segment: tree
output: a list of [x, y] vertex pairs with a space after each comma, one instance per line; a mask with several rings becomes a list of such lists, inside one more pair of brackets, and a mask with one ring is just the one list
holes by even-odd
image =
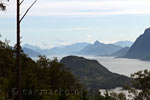
[[[36, 2], [37, 0], [34, 1], [31, 5], [26, 11], [22, 17], [20, 19], [20, 8], [21, 4], [25, 1], [23, 0], [20, 2], [20, 0], [17, 0], [17, 45], [16, 56], [17, 60], [16, 58], [17, 72], [17, 82], [15, 83], [17, 83], [16, 87], [17, 87], [18, 94], [16, 98], [17, 100], [21, 100], [21, 73], [20, 58], [20, 53], [21, 49], [20, 44], [20, 24], [21, 22], [32, 7]], [[6, 6], [3, 0], [1, 0], [0, 3], [0, 10], [4, 11], [5, 9], [6, 11]], [[10, 0], [6, 0], [8, 1]]]
[[[1, 0], [0, 3], [0, 10], [5, 11], [6, 9], [6, 5], [3, 0]], [[8, 1], [10, 0], [6, 0], [4, 1]]]
[[122, 93], [116, 93], [114, 92], [110, 94], [111, 98], [111, 100], [127, 100], [126, 95]]
[[38, 72], [38, 80], [40, 84], [43, 84], [39, 87], [41, 88], [45, 88], [49, 89], [48, 88], [53, 91], [57, 91], [54, 95], [50, 96], [53, 97], [52, 99], [54, 100], [53, 98], [57, 97], [58, 97], [58, 100], [71, 100], [70, 98], [77, 96], [77, 94], [75, 94], [76, 89], [79, 92], [80, 91], [82, 87], [79, 82], [74, 76], [68, 68], [66, 67], [61, 63], [60, 64], [56, 58], [52, 60], [48, 59], [44, 56], [40, 56], [36, 63], [37, 63], [39, 71]]
[[131, 75], [132, 78], [134, 79], [132, 83], [134, 87], [135, 88], [130, 88], [130, 90], [129, 90], [134, 96], [133, 95], [134, 100], [150, 100], [150, 71], [149, 70], [145, 70], [143, 71], [139, 71]]
[[28, 12], [36, 2], [37, 0], [34, 1], [32, 5], [31, 3], [31, 5], [26, 11], [22, 17], [20, 19], [20, 8], [21, 4], [25, 1], [23, 0], [20, 2], [20, 0], [17, 0], [17, 46], [16, 55], [17, 69], [17, 83], [16, 87], [17, 87], [18, 94], [16, 98], [18, 100], [22, 100], [21, 93], [21, 73], [20, 58], [20, 53], [21, 49], [20, 44], [20, 24], [21, 22], [24, 18]]
[[[56, 59], [51, 60], [47, 58], [44, 56], [40, 56], [38, 60], [36, 61], [33, 60], [26, 55], [21, 50], [20, 57], [20, 64], [22, 67], [22, 76], [21, 80], [22, 84], [21, 83], [22, 92], [22, 96], [23, 100], [71, 100], [86, 100], [84, 99], [80, 99], [80, 94], [82, 87], [79, 82], [71, 72], [71, 71]], [[16, 90], [15, 86], [16, 82], [16, 72], [15, 74], [16, 68], [15, 61], [16, 61], [14, 48], [10, 47], [7, 42], [4, 42], [0, 41], [0, 98], [4, 98], [4, 100], [14, 100], [16, 96]], [[41, 94], [40, 90], [46, 90], [48, 92], [46, 93]], [[40, 91], [35, 92], [34, 90], [38, 90]], [[13, 93], [13, 91], [15, 87], [15, 91]], [[1, 91], [2, 88], [2, 93]]]
[[8, 94], [11, 93], [7, 91], [11, 91], [12, 87], [13, 88], [15, 80], [14, 82], [15, 63], [14, 57], [13, 53], [14, 53], [12, 49], [8, 44], [6, 40], [5, 42], [0, 41], [0, 89], [2, 89], [2, 92], [0, 92], [0, 97], [7, 98], [8, 98]]
[[6, 11], [6, 5], [5, 7], [4, 3], [0, 3], [0, 10], [4, 11], [5, 9]]

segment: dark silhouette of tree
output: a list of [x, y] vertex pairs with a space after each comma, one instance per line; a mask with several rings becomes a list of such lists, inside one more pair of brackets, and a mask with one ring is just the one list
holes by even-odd
[[129, 91], [134, 95], [133, 98], [135, 100], [150, 100], [150, 70], [146, 70], [142, 71], [139, 71], [131, 75], [132, 78], [134, 79], [132, 83], [135, 88], [130, 88]]
[[0, 8], [2, 11], [6, 10], [6, 6], [2, 3], [0, 4]]
[[[21, 22], [32, 7], [36, 2], [37, 0], [34, 1], [31, 5], [26, 11], [22, 17], [20, 19], [20, 8], [21, 4], [25, 1], [23, 0], [20, 2], [20, 0], [17, 0], [17, 45], [16, 49], [17, 47], [16, 54], [16, 59], [17, 65], [16, 63], [17, 67], [17, 83], [16, 81], [17, 84], [16, 85], [18, 94], [16, 98], [18, 100], [22, 100], [21, 93], [21, 73], [20, 58], [20, 53], [21, 49], [20, 44], [20, 24]], [[1, 0], [0, 3], [0, 10], [5, 11], [6, 9], [6, 5], [3, 0]], [[10, 0], [6, 0], [8, 1]]]
[[[3, 0], [0, 0], [0, 10], [5, 11], [6, 9], [6, 5]], [[6, 0], [4, 1], [8, 1], [10, 0]]]
[[[84, 99], [80, 99], [80, 94], [82, 94], [82, 86], [78, 80], [67, 67], [66, 67], [56, 59], [50, 60], [44, 56], [40, 56], [38, 60], [36, 61], [33, 60], [23, 53], [22, 49], [20, 55], [20, 64], [22, 68], [22, 82], [21, 86], [22, 90], [22, 99], [25, 100], [86, 100]], [[10, 47], [7, 42], [8, 41], [2, 42], [0, 39], [0, 99], [5, 100], [15, 100], [16, 94], [16, 87], [15, 90], [15, 94], [11, 91], [13, 90], [15, 85], [16, 85], [16, 62], [15, 53], [14, 55], [15, 51], [14, 48]], [[40, 90], [47, 90], [48, 93], [43, 92], [42, 95]], [[38, 91], [33, 91], [36, 90]], [[77, 92], [74, 91], [76, 90]], [[85, 99], [85, 94], [84, 97]], [[75, 98], [77, 99], [72, 99]]]
[[22, 17], [20, 19], [20, 8], [21, 4], [25, 1], [23, 0], [20, 2], [20, 0], [17, 0], [17, 47], [16, 54], [16, 58], [17, 62], [16, 60], [17, 64], [17, 83], [16, 87], [17, 87], [18, 94], [16, 98], [18, 100], [22, 100], [21, 93], [21, 73], [20, 58], [20, 53], [21, 49], [20, 44], [20, 24], [23, 19], [31, 8], [36, 2], [37, 0], [34, 1], [31, 5], [26, 11]]

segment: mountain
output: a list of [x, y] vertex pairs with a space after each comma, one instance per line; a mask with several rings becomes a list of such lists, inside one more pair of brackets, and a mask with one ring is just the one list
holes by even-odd
[[119, 57], [123, 56], [127, 53], [130, 48], [129, 47], [125, 47], [121, 49], [111, 55], [111, 56], [115, 56]]
[[84, 48], [89, 45], [92, 45], [89, 43], [84, 42], [82, 43], [77, 43], [69, 45], [63, 45], [61, 46], [48, 49], [41, 49], [40, 47], [36, 46], [35, 46], [28, 44], [23, 45], [23, 47], [25, 47], [35, 51], [37, 51], [43, 55], [62, 55], [75, 54], [79, 52]]
[[146, 57], [139, 59], [145, 61], [150, 61], [150, 56], [148, 56]]
[[49, 53], [50, 49], [43, 49], [37, 46], [29, 44], [25, 44], [21, 47], [26, 48], [28, 48], [34, 51], [38, 52], [43, 55], [49, 55]]
[[140, 35], [136, 40], [132, 46], [124, 57], [129, 58], [138, 59], [142, 59], [149, 58], [150, 56], [150, 43], [149, 45], [150, 41], [150, 28], [147, 28], [144, 33], [145, 34]]
[[37, 51], [41, 50], [41, 48], [37, 46], [29, 44], [24, 44], [22, 47], [31, 49], [35, 51]]
[[97, 40], [94, 44], [87, 46], [82, 50], [81, 50], [80, 54], [85, 55], [91, 55], [102, 56], [109, 55], [121, 49], [122, 47], [117, 45], [111, 44], [105, 44], [98, 41]]
[[118, 45], [124, 47], [131, 47], [133, 43], [134, 42], [128, 41], [119, 41], [114, 43], [116, 45]]
[[40, 54], [40, 53], [28, 48], [24, 47], [23, 48], [24, 53], [28, 55], [30, 57], [37, 57], [42, 54]]
[[58, 47], [57, 47], [50, 49], [49, 53], [50, 51], [50, 55], [58, 55], [71, 54], [76, 54], [82, 50], [84, 48], [89, 45], [90, 45], [92, 44], [88, 43], [82, 42], [84, 43], [77, 43], [69, 45]]
[[99, 61], [94, 60], [90, 60], [82, 57], [72, 56], [66, 56], [68, 57], [64, 57], [60, 62], [64, 64], [65, 66], [70, 68], [73, 73], [76, 77], [79, 77], [80, 82], [89, 88], [96, 89], [109, 89], [113, 88], [120, 87], [127, 85], [131, 84], [130, 83], [130, 79], [128, 77], [114, 73], [111, 72], [98, 62]]

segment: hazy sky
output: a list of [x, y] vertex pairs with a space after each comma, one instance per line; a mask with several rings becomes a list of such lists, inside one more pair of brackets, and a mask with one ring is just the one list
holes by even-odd
[[[139, 35], [143, 33], [146, 28], [150, 27], [150, 0], [39, 0], [30, 11], [23, 21], [21, 25], [21, 29], [22, 43], [23, 44], [27, 43], [37, 45], [43, 47], [51, 47], [64, 44], [69, 44], [77, 42], [93, 42], [97, 40], [107, 43], [109, 43], [121, 40], [129, 40], [134, 41]], [[6, 38], [11, 41], [11, 44], [14, 44], [16, 41], [16, 21], [15, 17], [16, 13], [16, 0], [10, 0], [7, 11], [3, 12], [0, 12], [0, 32], [4, 38]], [[32, 0], [25, 0], [22, 6], [22, 15], [32, 2]]]

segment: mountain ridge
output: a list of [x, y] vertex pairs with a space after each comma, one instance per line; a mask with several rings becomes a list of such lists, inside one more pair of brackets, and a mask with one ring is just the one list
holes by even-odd
[[87, 59], [83, 57], [73, 56], [66, 56], [68, 57], [64, 57], [60, 62], [64, 64], [65, 66], [70, 68], [73, 73], [76, 77], [79, 77], [80, 82], [89, 88], [98, 89], [110, 89], [118, 87], [122, 87], [128, 84], [130, 84], [130, 79], [128, 77], [114, 73], [111, 72], [97, 61], [98, 60], [93, 60]]
[[129, 41], [125, 40], [127, 41], [119, 41], [114, 43], [114, 44], [124, 47], [131, 47], [133, 43], [134, 42]]
[[138, 37], [132, 46], [126, 54], [125, 56], [122, 56], [126, 58], [137, 59], [141, 59], [145, 58], [150, 57], [150, 47], [149, 43], [150, 39], [150, 28], [146, 28], [148, 29], [145, 29], [144, 33]]
[[40, 54], [40, 53], [31, 49], [25, 47], [21, 48], [23, 49], [24, 53], [28, 55], [30, 57], [37, 57], [42, 54]]
[[87, 55], [101, 56], [110, 55], [115, 52], [122, 48], [122, 47], [117, 45], [111, 44], [105, 44], [98, 41], [95, 41], [95, 43], [84, 48], [80, 53], [80, 54]]
[[[22, 47], [28, 48], [34, 51], [38, 52], [42, 55], [54, 56], [61, 55], [72, 55], [70, 54], [79, 55], [87, 55], [102, 56], [107, 56], [112, 54], [116, 52], [121, 49], [122, 49], [122, 47], [118, 45], [117, 45], [114, 43], [110, 44], [106, 44], [97, 40], [92, 44], [87, 42], [82, 42], [76, 43], [69, 45], [63, 45], [51, 48], [44, 49], [37, 46], [36, 45], [24, 44]], [[94, 50], [89, 50], [92, 49]]]
[[125, 47], [112, 54], [110, 55], [113, 56], [120, 57], [125, 55], [128, 51], [130, 48], [131, 47]]

